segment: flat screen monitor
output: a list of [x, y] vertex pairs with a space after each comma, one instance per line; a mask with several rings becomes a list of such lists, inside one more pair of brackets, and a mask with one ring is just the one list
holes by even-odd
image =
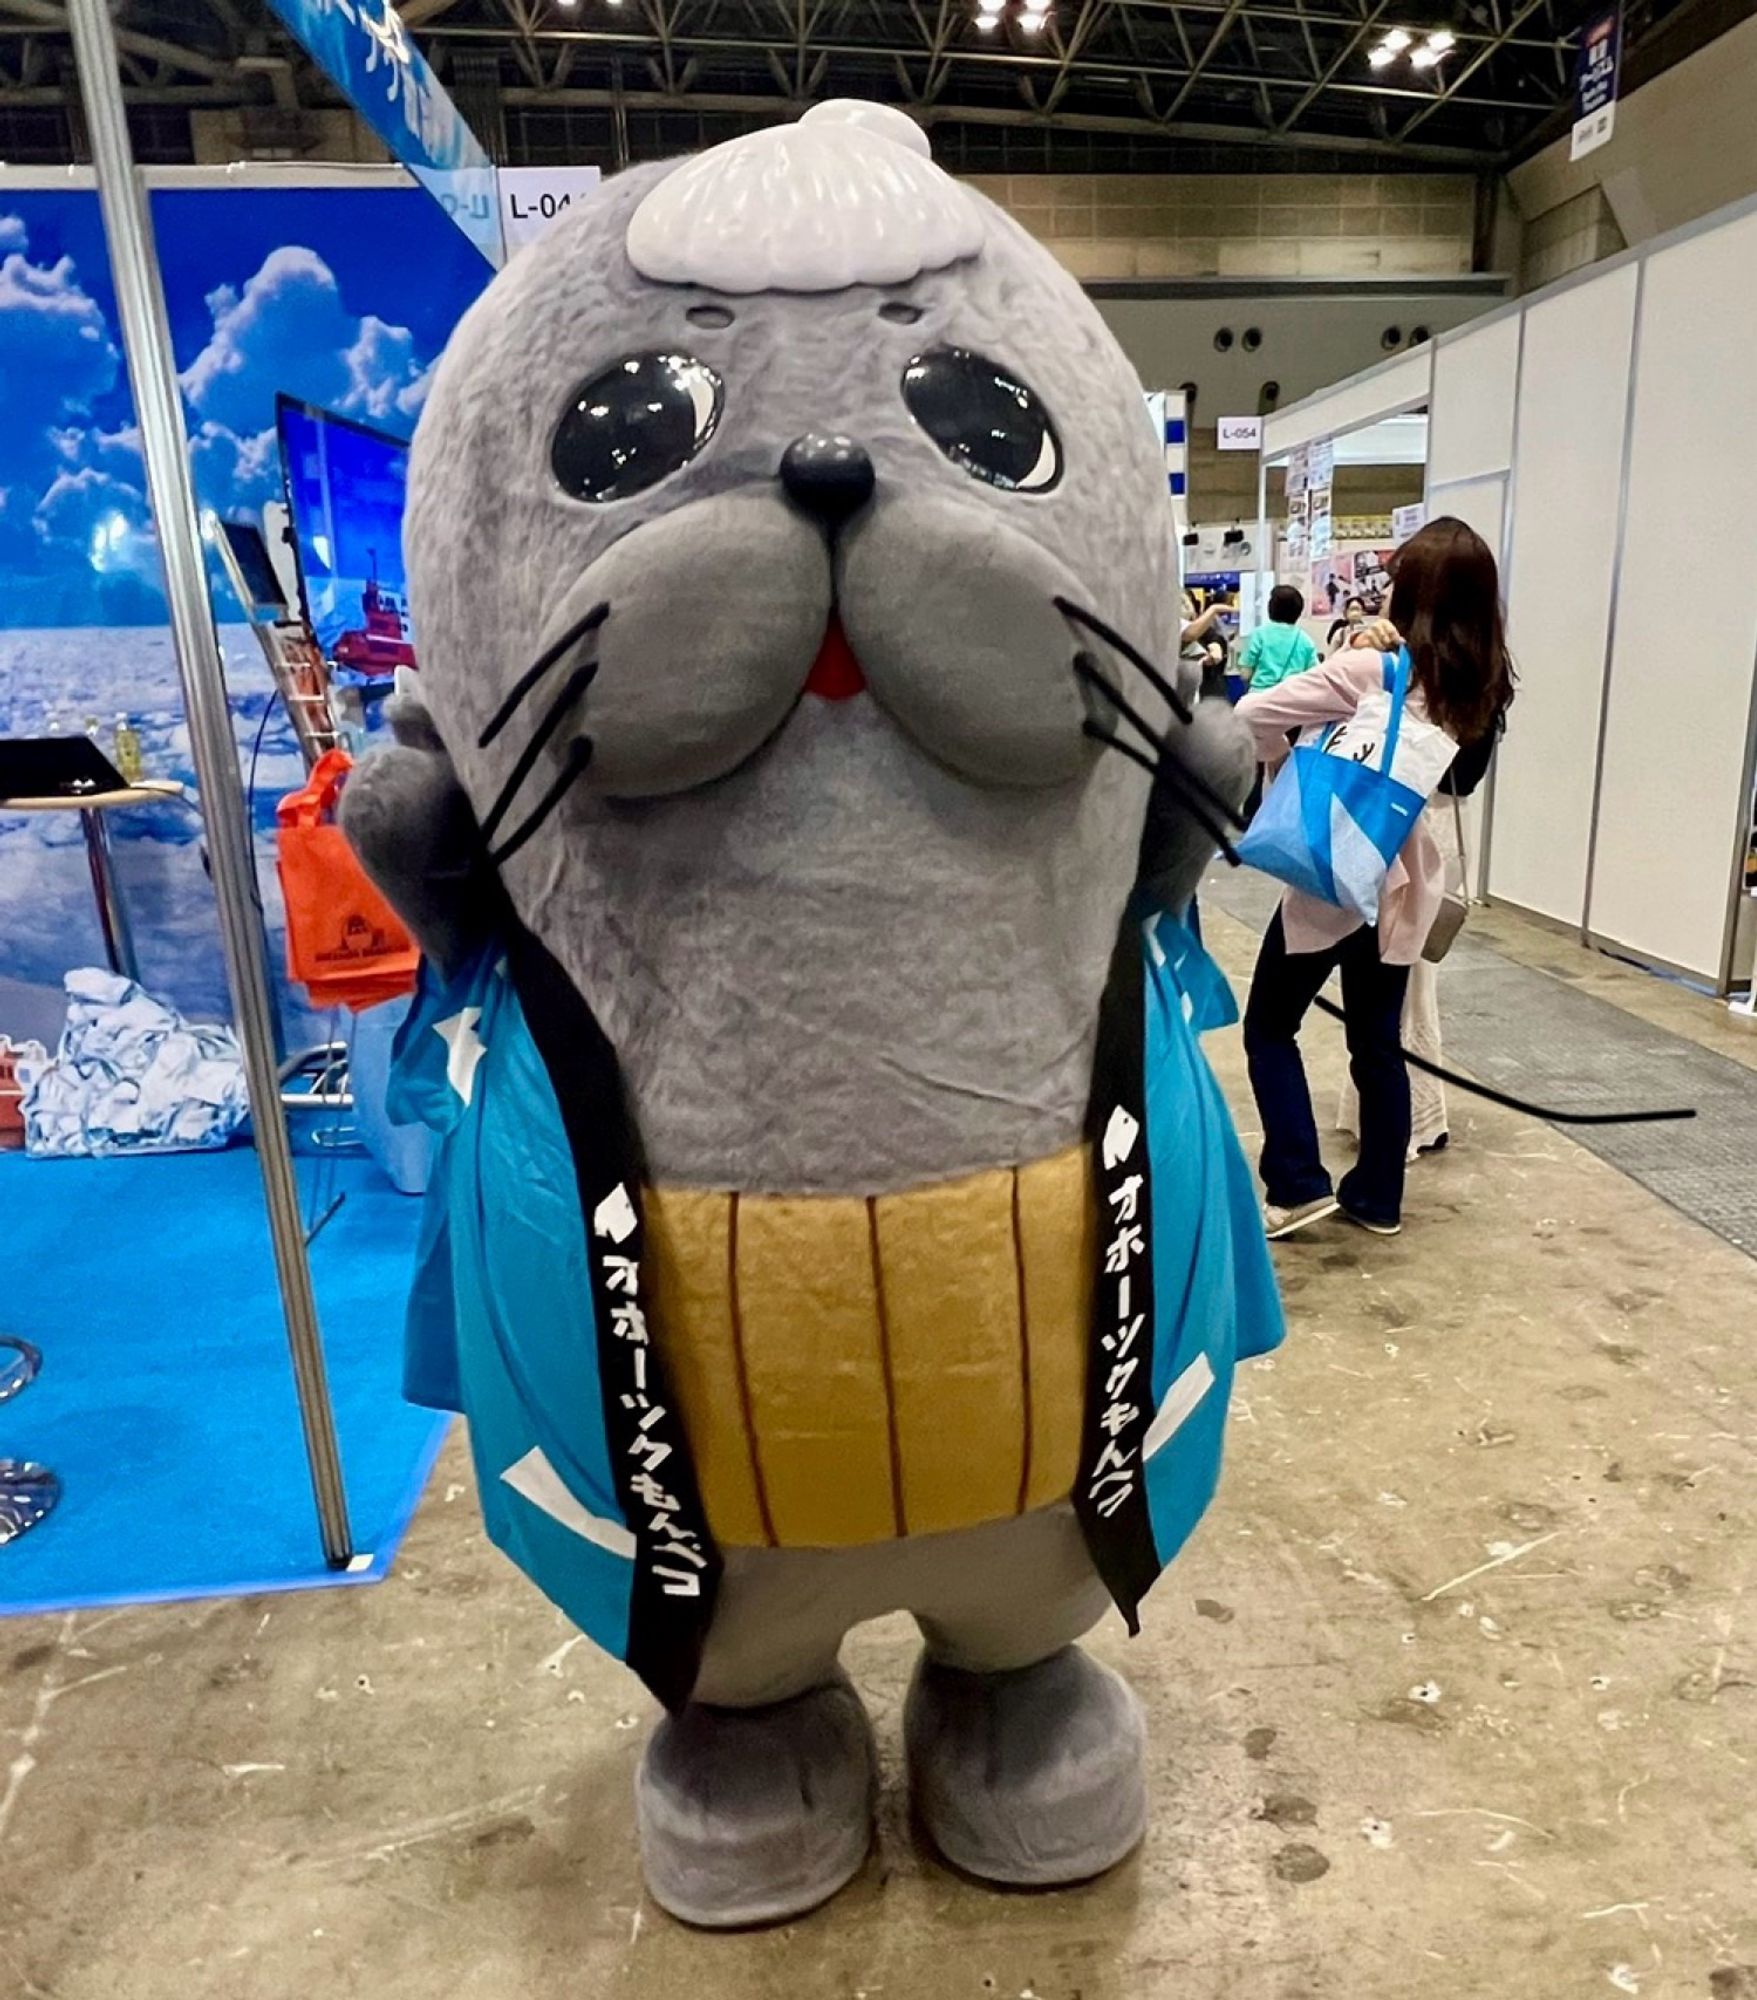
[[295, 550], [308, 619], [321, 651], [343, 678], [389, 682], [397, 667], [417, 664], [409, 626], [401, 536], [408, 452], [406, 441], [284, 395], [277, 399], [277, 422]]
[[252, 522], [222, 521], [219, 529], [231, 558], [234, 585], [239, 587], [247, 615], [254, 621], [272, 622], [286, 613], [286, 598], [261, 531]]

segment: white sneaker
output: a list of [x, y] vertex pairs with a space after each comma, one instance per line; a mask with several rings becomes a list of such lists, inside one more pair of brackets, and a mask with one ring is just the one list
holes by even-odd
[[1336, 1212], [1340, 1206], [1337, 1198], [1332, 1194], [1290, 1207], [1280, 1207], [1266, 1202], [1264, 1209], [1265, 1232], [1269, 1240], [1280, 1240]]

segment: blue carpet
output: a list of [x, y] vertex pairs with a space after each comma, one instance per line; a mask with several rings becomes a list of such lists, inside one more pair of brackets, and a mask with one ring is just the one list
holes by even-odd
[[45, 1358], [39, 1379], [0, 1411], [0, 1455], [40, 1460], [60, 1474], [64, 1497], [48, 1519], [0, 1552], [0, 1612], [21, 1612], [369, 1581], [386, 1573], [444, 1436], [445, 1421], [401, 1401], [401, 1325], [421, 1202], [399, 1194], [365, 1157], [301, 1158], [298, 1170], [305, 1204], [347, 1196], [309, 1251], [356, 1549], [372, 1556], [371, 1566], [341, 1576], [327, 1570], [321, 1553], [255, 1155], [239, 1145], [221, 1153], [94, 1161], [39, 1161], [1, 1153], [0, 1331], [33, 1341]]

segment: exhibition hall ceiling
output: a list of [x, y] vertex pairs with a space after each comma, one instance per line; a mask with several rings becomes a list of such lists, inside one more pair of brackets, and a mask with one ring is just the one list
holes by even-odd
[[[1213, 0], [404, 0], [399, 12], [491, 149], [512, 162], [601, 157], [608, 164], [687, 149], [826, 95], [864, 95], [902, 103], [933, 127], [940, 157], [969, 173], [1500, 167], [1565, 126], [1580, 28], [1603, 0]], [[335, 100], [261, 0], [122, 0], [115, 10], [143, 159], [192, 158], [191, 113], [242, 110], [248, 150], [260, 156], [310, 157], [322, 147], [314, 114]], [[65, 103], [70, 61], [61, 0], [0, 0], [0, 159], [66, 158], [80, 143]], [[1630, 70], [1662, 68], [1754, 5], [1754, 0], [1625, 0]], [[383, 9], [391, 0], [351, 0], [362, 9]]]

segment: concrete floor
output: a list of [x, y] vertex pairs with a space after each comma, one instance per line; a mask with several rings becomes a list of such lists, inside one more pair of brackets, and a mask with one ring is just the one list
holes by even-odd
[[[1455, 1100], [1455, 1150], [1415, 1171], [1404, 1237], [1384, 1242], [1331, 1223], [1279, 1251], [1294, 1333], [1280, 1355], [1241, 1374], [1221, 1497], [1192, 1547], [1159, 1586], [1138, 1642], [1110, 1625], [1094, 1646], [1135, 1678], [1152, 1715], [1157, 1815], [1144, 1851], [1104, 1883], [1047, 1897], [996, 1896], [952, 1877], [914, 1847], [895, 1785], [895, 1740], [912, 1630], [894, 1621], [862, 1633], [848, 1655], [890, 1754], [882, 1839], [863, 1876], [828, 1910], [796, 1926], [734, 1939], [689, 1935], [642, 1900], [629, 1787], [651, 1707], [629, 1675], [593, 1653], [482, 1541], [459, 1444], [451, 1444], [394, 1577], [379, 1588], [9, 1623], [0, 1638], [0, 1994], [24, 2000], [284, 2000], [550, 2000], [550, 1995], [1092, 2000], [1517, 1995], [1757, 2000], [1757, 1639], [1744, 1598], [1757, 1539], [1757, 1291], [1750, 1262], [1545, 1126]], [[1656, 990], [1638, 975], [1564, 953], [1556, 969], [1641, 1012]], [[1722, 1016], [1667, 989], [1668, 1026], [1719, 1038]], [[1535, 963], [1562, 946], [1499, 914], [1495, 942]], [[1236, 1034], [1214, 1052], [1248, 1130]], [[1237, 974], [1248, 934], [1216, 916], [1210, 937]], [[1315, 1069], [1335, 1080], [1339, 1037], [1313, 1027]]]

